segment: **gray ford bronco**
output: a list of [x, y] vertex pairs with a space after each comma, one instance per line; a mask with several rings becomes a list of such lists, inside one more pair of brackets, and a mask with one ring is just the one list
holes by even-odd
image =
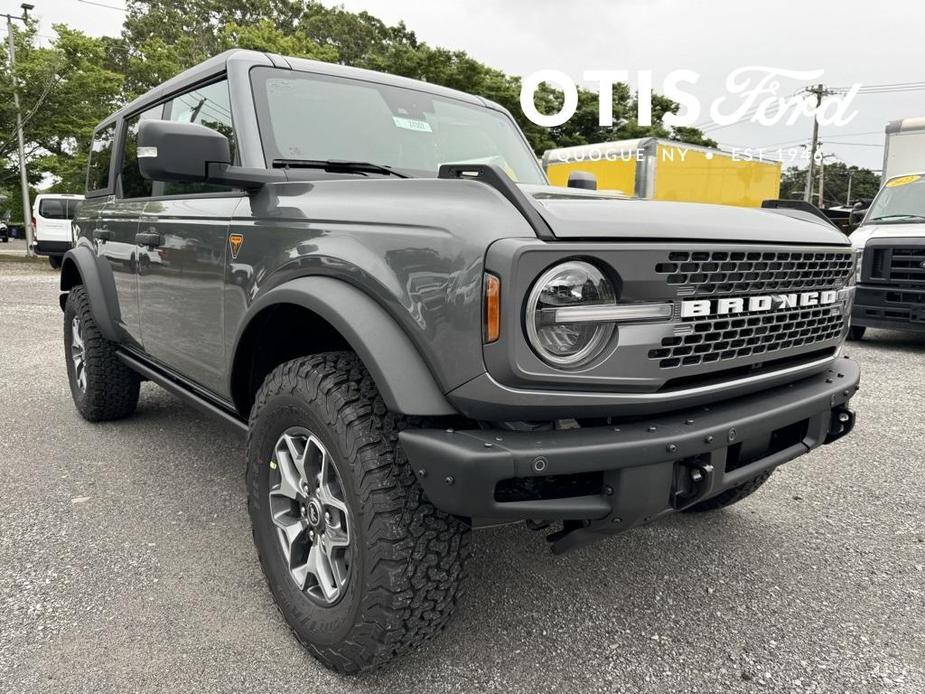
[[88, 165], [86, 200], [75, 219], [76, 247], [64, 256], [61, 279], [67, 371], [76, 408], [90, 422], [128, 417], [137, 407], [140, 381], [149, 380], [246, 433], [248, 503], [259, 560], [280, 611], [300, 641], [327, 666], [343, 673], [373, 669], [441, 632], [460, 599], [472, 528], [522, 521], [545, 535], [557, 554], [681, 511], [709, 511], [731, 505], [761, 487], [776, 467], [850, 432], [855, 418], [848, 405], [859, 384], [858, 366], [840, 354], [851, 312], [855, 256], [846, 238], [827, 224], [769, 211], [627, 199], [582, 188], [551, 188], [511, 114], [487, 100], [434, 85], [342, 66], [235, 49], [199, 65], [147, 93], [99, 124]]

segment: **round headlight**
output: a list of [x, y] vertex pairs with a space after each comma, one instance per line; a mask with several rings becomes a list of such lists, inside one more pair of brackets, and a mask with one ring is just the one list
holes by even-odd
[[556, 266], [542, 274], [533, 287], [527, 300], [525, 320], [528, 337], [534, 350], [546, 362], [559, 367], [575, 367], [586, 363], [599, 355], [613, 334], [614, 323], [561, 321], [557, 322], [557, 309], [584, 306], [613, 306], [616, 302], [616, 295], [612, 284], [599, 269], [589, 263], [581, 261], [569, 261]]

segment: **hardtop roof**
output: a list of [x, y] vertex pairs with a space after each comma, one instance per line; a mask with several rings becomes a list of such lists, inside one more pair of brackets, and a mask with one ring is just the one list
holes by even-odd
[[301, 58], [288, 57], [246, 49], [230, 49], [180, 73], [136, 98], [99, 123], [95, 130], [108, 126], [120, 118], [134, 113], [182, 91], [187, 87], [220, 75], [226, 71], [230, 61], [240, 62], [254, 66], [272, 67], [368, 81], [427, 92], [440, 96], [496, 109], [507, 113], [506, 109], [491, 101], [460, 91], [423, 81], [365, 69]]

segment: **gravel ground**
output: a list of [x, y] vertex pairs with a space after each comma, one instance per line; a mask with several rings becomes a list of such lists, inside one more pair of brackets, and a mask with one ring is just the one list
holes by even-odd
[[860, 416], [854, 435], [779, 470], [759, 493], [735, 507], [709, 515], [675, 517], [558, 558], [549, 554], [540, 535], [515, 526], [478, 532], [466, 601], [446, 634], [423, 650], [368, 678], [343, 678], [327, 672], [301, 650], [275, 611], [252, 549], [242, 472], [242, 442], [222, 425], [205, 418], [151, 384], [144, 384], [137, 416], [125, 422], [94, 425], [81, 421], [71, 403], [65, 375], [55, 273], [26, 263], [0, 263], [0, 498], [0, 692], [206, 692], [291, 690], [311, 692], [489, 691], [724, 692], [925, 692], [925, 431], [920, 423], [925, 379], [925, 338], [877, 330], [849, 350], [863, 365], [863, 388], [854, 401]]

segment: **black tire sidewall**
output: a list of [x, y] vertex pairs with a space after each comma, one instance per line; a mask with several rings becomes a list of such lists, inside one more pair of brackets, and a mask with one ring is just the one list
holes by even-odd
[[[319, 647], [338, 645], [351, 631], [361, 607], [365, 570], [364, 536], [356, 486], [349, 454], [340, 444], [340, 436], [334, 436], [306, 400], [295, 394], [277, 394], [262, 409], [253, 425], [248, 452], [248, 474], [249, 510], [252, 522], [254, 538], [268, 583], [283, 615], [302, 640]], [[273, 459], [275, 443], [287, 429], [297, 426], [307, 428], [320, 439], [331, 455], [340, 478], [349, 512], [348, 520], [351, 537], [350, 573], [345, 594], [332, 606], [322, 606], [300, 591], [291, 578], [270, 517], [268, 496], [270, 481], [269, 461]]]

